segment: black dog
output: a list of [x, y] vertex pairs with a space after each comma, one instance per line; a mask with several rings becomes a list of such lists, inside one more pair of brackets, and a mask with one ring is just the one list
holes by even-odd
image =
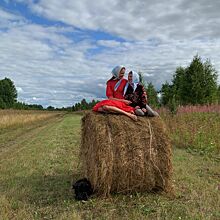
[[89, 196], [92, 195], [93, 191], [90, 181], [86, 178], [82, 178], [84, 179], [81, 179], [75, 182], [75, 184], [73, 184], [72, 188], [75, 189], [75, 199], [78, 200], [86, 200], [84, 201], [88, 200]]

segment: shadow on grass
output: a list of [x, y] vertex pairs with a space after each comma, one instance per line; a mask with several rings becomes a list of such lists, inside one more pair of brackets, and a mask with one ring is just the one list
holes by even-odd
[[11, 199], [24, 202], [36, 206], [44, 207], [45, 206], [52, 206], [61, 205], [64, 203], [70, 202], [74, 200], [74, 194], [72, 188], [72, 183], [79, 179], [80, 175], [77, 173], [63, 173], [65, 174], [48, 175], [44, 175], [34, 174], [30, 176], [24, 177], [14, 177], [6, 182], [2, 183], [3, 190], [8, 196], [9, 194]]

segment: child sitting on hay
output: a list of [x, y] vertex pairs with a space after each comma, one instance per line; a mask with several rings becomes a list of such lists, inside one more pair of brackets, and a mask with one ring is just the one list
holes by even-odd
[[139, 74], [133, 71], [130, 71], [128, 75], [128, 81], [125, 87], [124, 91], [124, 95], [125, 99], [131, 101], [130, 107], [131, 106], [135, 108], [135, 114], [140, 116], [144, 116], [144, 115], [152, 117], [156, 116], [160, 116], [159, 115], [156, 111], [152, 110], [148, 104], [147, 106], [147, 95], [143, 85], [140, 83], [140, 79]]

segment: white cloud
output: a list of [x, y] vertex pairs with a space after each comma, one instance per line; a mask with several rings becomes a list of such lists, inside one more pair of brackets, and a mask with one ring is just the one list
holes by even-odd
[[[27, 20], [20, 15], [4, 11], [0, 7], [0, 78], [7, 76], [13, 80], [18, 88], [19, 100], [29, 103], [36, 103], [46, 106], [51, 105], [56, 107], [69, 106], [84, 99], [105, 98], [105, 82], [110, 76], [111, 69], [118, 64], [123, 64], [129, 69], [143, 72], [147, 81], [151, 81], [158, 89], [163, 82], [170, 80], [177, 66], [186, 66], [197, 53], [204, 58], [210, 58], [216, 69], [220, 71], [220, 61], [219, 56], [220, 42], [217, 28], [210, 30], [209, 26], [203, 25], [203, 29], [198, 29], [205, 19], [210, 25], [214, 18], [215, 22], [211, 27], [219, 23], [218, 15], [213, 4], [218, 8], [218, 2], [211, 2], [207, 12], [204, 7], [197, 4], [179, 0], [172, 4], [164, 6], [160, 1], [147, 1], [121, 1], [110, 1], [107, 8], [105, 0], [91, 3], [86, 1], [71, 2], [57, 1], [52, 4], [50, 0], [46, 1], [40, 0], [36, 5], [31, 1], [23, 1], [35, 12], [48, 18], [74, 25], [72, 27], [50, 26], [35, 24]], [[90, 37], [88, 33], [74, 27], [89, 28], [95, 30], [102, 30], [130, 40], [119, 41], [102, 39], [97, 41]], [[196, 12], [196, 7], [198, 10], [197, 15], [202, 11], [206, 14], [197, 21], [191, 12]], [[81, 36], [80, 40], [76, 40], [72, 35]], [[180, 11], [185, 10], [185, 18]]]
[[167, 39], [171, 38], [178, 39], [190, 39], [198, 37], [219, 37], [220, 35], [219, 27], [220, 19], [219, 12], [220, 6], [220, 2], [217, 0], [208, 1], [204, 0], [197, 1], [181, 0], [172, 0], [166, 3], [164, 1], [154, 0], [140, 0], [136, 1], [130, 0], [114, 0], [110, 1], [106, 0], [101, 0], [91, 1], [89, 0], [73, 1], [58, 0], [60, 1], [46, 0], [34, 1], [28, 0], [18, 1], [20, 2], [24, 2], [30, 7], [33, 12], [52, 20], [64, 22], [65, 23], [82, 29], [99, 30], [113, 34], [127, 39], [144, 40], [151, 37], [155, 37], [163, 39]]
[[121, 46], [121, 43], [117, 41], [113, 40], [98, 40], [97, 43], [97, 45], [107, 47], [117, 47]]
[[23, 93], [23, 89], [20, 87], [16, 87], [18, 93], [21, 93], [19, 94]]

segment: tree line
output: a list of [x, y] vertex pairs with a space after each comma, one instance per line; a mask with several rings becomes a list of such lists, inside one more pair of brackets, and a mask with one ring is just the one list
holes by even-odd
[[[167, 82], [163, 83], [160, 91], [156, 91], [152, 83], [147, 83], [144, 81], [143, 74], [139, 73], [141, 82], [144, 86], [147, 92], [149, 104], [154, 107], [166, 106], [170, 108], [170, 110], [174, 112], [177, 107], [181, 105], [194, 105], [201, 104], [199, 105], [210, 104], [216, 104], [220, 103], [220, 87], [217, 83], [217, 72], [214, 67], [208, 59], [203, 62], [200, 56], [196, 55], [191, 62], [188, 67], [177, 67], [172, 79], [170, 83]], [[42, 110], [44, 109], [42, 105], [32, 104], [28, 104], [21, 102], [17, 102], [17, 91], [13, 81], [8, 78], [0, 80], [0, 109], [14, 108], [17, 109], [35, 109]], [[82, 99], [81, 102], [75, 103], [73, 106], [64, 108], [56, 108], [52, 106], [48, 106], [46, 109], [51, 111], [55, 110], [72, 111], [76, 111], [92, 109], [92, 107], [99, 101], [93, 100], [87, 103], [86, 99]]]
[[193, 59], [189, 66], [185, 67], [177, 67], [172, 79], [171, 83], [166, 82], [166, 83], [162, 85], [161, 91], [162, 97], [161, 104], [170, 107], [171, 111], [175, 111], [176, 107], [182, 105], [193, 105], [216, 104], [220, 104], [220, 87], [217, 83], [217, 76], [218, 78], [217, 72], [214, 67], [208, 59], [203, 62], [201, 58], [197, 54]]
[[7, 109], [11, 108], [15, 109], [34, 110], [40, 110], [59, 111], [75, 111], [92, 109], [92, 107], [99, 101], [92, 100], [91, 102], [87, 102], [84, 98], [82, 101], [77, 103], [72, 106], [68, 107], [56, 108], [52, 106], [47, 106], [49, 107], [45, 108], [41, 105], [37, 104], [25, 104], [27, 103], [17, 101], [17, 90], [12, 80], [8, 78], [3, 78], [5, 79], [0, 80], [0, 109]]

